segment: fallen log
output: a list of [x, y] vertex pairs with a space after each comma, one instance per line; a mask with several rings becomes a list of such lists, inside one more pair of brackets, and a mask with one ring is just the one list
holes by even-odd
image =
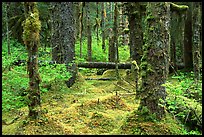
[[[79, 64], [78, 62], [78, 67], [91, 68], [100, 68], [115, 69], [116, 67], [116, 63], [112, 62], [80, 62]], [[118, 69], [130, 69], [131, 67], [131, 63], [118, 63]]]
[[108, 78], [109, 77], [105, 78], [85, 78], [85, 80], [105, 80], [103, 81], [108, 80], [117, 80], [117, 79], [113, 77], [111, 78], [112, 77]]
[[[76, 65], [79, 67], [88, 68], [98, 68], [103, 69], [101, 68], [111, 69], [115, 69], [116, 67], [116, 63], [112, 62], [80, 62]], [[48, 61], [38, 60], [39, 67], [42, 66], [57, 64], [56, 62], [52, 61]], [[131, 69], [131, 63], [118, 63], [118, 69]], [[26, 60], [17, 60], [13, 62], [12, 65], [16, 66], [25, 65], [26, 65]], [[182, 69], [184, 68], [184, 64], [177, 64], [178, 69]], [[171, 74], [173, 72], [173, 68], [171, 66], [168, 68], [171, 70], [169, 70]]]

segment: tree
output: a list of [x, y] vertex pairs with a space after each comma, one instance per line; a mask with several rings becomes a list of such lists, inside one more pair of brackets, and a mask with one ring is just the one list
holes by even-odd
[[192, 49], [192, 2], [185, 2], [185, 4], [189, 6], [189, 10], [187, 12], [187, 17], [185, 21], [184, 36], [184, 63], [186, 71], [188, 71], [192, 70], [193, 66], [193, 62]]
[[6, 9], [5, 10], [6, 14], [5, 12], [6, 16], [6, 30], [7, 34], [6, 32], [7, 36], [7, 41], [8, 51], [8, 55], [11, 55], [10, 46], [10, 37], [9, 32], [8, 19], [8, 12], [9, 4], [10, 3], [6, 2], [6, 7], [5, 5]]
[[92, 61], [92, 35], [91, 26], [90, 11], [90, 2], [87, 2], [86, 5], [86, 9], [87, 15], [86, 13], [87, 19], [87, 55], [88, 55], [87, 59], [88, 61]]
[[141, 2], [137, 2], [133, 3], [129, 3], [127, 4], [128, 14], [129, 25], [130, 35], [129, 39], [130, 43], [130, 56], [132, 60], [136, 60], [140, 65], [140, 61], [142, 53], [143, 38], [142, 23], [142, 15]]
[[101, 22], [102, 36], [102, 49], [105, 53], [106, 50], [105, 41], [105, 18], [106, 14], [105, 9], [104, 2], [101, 2], [101, 9], [102, 7], [101, 18], [102, 18]]
[[75, 22], [76, 30], [75, 28], [76, 33], [74, 34], [77, 36], [75, 36], [77, 40], [78, 40], [80, 32], [80, 3], [82, 2], [75, 2], [73, 3], [74, 5], [74, 12]]
[[193, 5], [193, 12], [192, 16], [193, 22], [192, 21], [193, 29], [193, 34], [192, 38], [193, 42], [193, 63], [195, 78], [196, 83], [200, 80], [200, 76], [201, 62], [201, 53], [200, 46], [201, 42], [200, 44], [201, 38], [201, 12], [200, 7], [201, 9], [201, 3], [197, 2], [194, 2]]
[[[170, 27], [171, 25], [170, 33], [171, 37], [170, 44], [170, 52], [171, 68], [175, 71], [177, 71], [178, 67], [177, 63], [181, 64], [183, 62], [183, 58], [184, 40], [184, 28], [185, 24], [184, 20], [185, 20], [186, 11], [188, 8], [188, 6], [184, 5], [178, 5], [173, 3], [172, 2], [170, 6], [171, 12], [171, 16]], [[179, 2], [178, 4], [180, 4]]]
[[158, 104], [162, 102], [160, 102], [159, 99], [165, 100], [166, 96], [166, 92], [165, 89], [166, 88], [161, 85], [165, 83], [168, 73], [168, 57], [170, 42], [169, 43], [170, 38], [169, 34], [170, 10], [170, 4], [167, 2], [148, 2], [147, 5], [146, 9], [146, 13], [145, 26], [146, 24], [145, 32], [144, 37], [145, 35], [145, 45], [143, 45], [143, 55], [141, 61], [140, 68], [141, 72], [142, 82], [140, 89], [137, 93], [137, 96], [139, 96], [141, 100], [140, 103], [140, 107], [138, 108], [138, 112], [142, 111], [143, 110], [148, 110], [149, 114], [155, 113], [156, 117], [159, 119], [163, 117], [165, 113], [164, 108]]
[[24, 23], [23, 24], [23, 40], [25, 45], [28, 52], [27, 70], [29, 75], [29, 85], [28, 96], [29, 102], [28, 100], [29, 113], [29, 117], [33, 119], [35, 119], [39, 117], [40, 113], [40, 89], [39, 85], [41, 81], [40, 76], [38, 72], [38, 54], [39, 38], [40, 36], [39, 35], [41, 28], [41, 23], [39, 19], [39, 13], [35, 2], [26, 2], [24, 3], [25, 9], [25, 13], [26, 19]]
[[80, 59], [82, 56], [82, 44], [83, 30], [83, 8], [84, 6], [83, 2], [80, 2], [80, 5], [81, 9], [79, 13], [79, 18], [80, 22], [79, 26], [80, 34], [79, 36], [80, 40]]
[[96, 20], [95, 18], [96, 22], [95, 26], [96, 24], [96, 28], [97, 42], [97, 47], [99, 44], [99, 34], [98, 36], [99, 32], [100, 20], [98, 16], [99, 14], [99, 5], [97, 1], [96, 4], [97, 7], [96, 12]]
[[52, 60], [59, 64], [61, 64], [65, 63], [66, 65], [67, 71], [70, 72], [71, 76], [71, 78], [67, 81], [66, 82], [67, 86], [70, 87], [74, 84], [76, 77], [76, 66], [74, 62], [75, 52], [75, 25], [74, 16], [73, 3], [71, 2], [60, 2], [62, 3], [56, 2], [52, 2], [51, 4], [53, 13], [52, 11], [52, 39], [51, 37], [52, 45]]
[[24, 7], [22, 3], [23, 2], [12, 2], [9, 4], [8, 17], [9, 15], [9, 20], [8, 24], [11, 32], [11, 37], [16, 39], [23, 44], [22, 34], [23, 32], [22, 22], [25, 20], [24, 11], [22, 10]]

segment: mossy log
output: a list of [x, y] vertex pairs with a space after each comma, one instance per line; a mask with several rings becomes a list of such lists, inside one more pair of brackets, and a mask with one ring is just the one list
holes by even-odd
[[85, 80], [105, 80], [103, 81], [110, 80], [118, 80], [114, 77], [108, 77], [104, 78], [85, 78]]
[[[78, 63], [78, 67], [91, 68], [102, 68], [115, 69], [116, 67], [116, 63], [112, 62], [80, 62], [82, 63]], [[118, 69], [131, 69], [131, 63], [118, 63]]]
[[[103, 69], [101, 68], [111, 69], [115, 69], [115, 67], [116, 67], [114, 62], [81, 62], [76, 66], [80, 67], [89, 68], [96, 68]], [[39, 66], [43, 66], [56, 64], [56, 62], [52, 61], [46, 61], [38, 60], [38, 62]], [[118, 68], [121, 69], [131, 69], [131, 63], [119, 63], [118, 66], [119, 64]], [[26, 65], [26, 60], [17, 60], [13, 62], [12, 65], [12, 66], [14, 65], [15, 66]], [[178, 69], [182, 69], [184, 68], [184, 64], [181, 63], [176, 65], [178, 68]], [[170, 73], [174, 72], [172, 67], [170, 65], [169, 70], [170, 68]]]

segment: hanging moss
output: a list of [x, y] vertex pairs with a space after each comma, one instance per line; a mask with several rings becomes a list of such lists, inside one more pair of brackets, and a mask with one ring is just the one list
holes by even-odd
[[175, 11], [179, 13], [185, 12], [185, 11], [189, 9], [190, 8], [186, 5], [179, 5], [172, 3], [170, 3], [170, 9], [171, 11]]
[[31, 5], [29, 2], [25, 2], [25, 5], [29, 6], [34, 9], [33, 10], [29, 10], [28, 13], [26, 20], [24, 21], [22, 25], [23, 25], [23, 40], [25, 45], [31, 45], [27, 43], [29, 43], [35, 41], [39, 41], [40, 38], [39, 33], [41, 29], [41, 23], [39, 19], [39, 13], [36, 6], [37, 6], [35, 2], [34, 2], [32, 7]]

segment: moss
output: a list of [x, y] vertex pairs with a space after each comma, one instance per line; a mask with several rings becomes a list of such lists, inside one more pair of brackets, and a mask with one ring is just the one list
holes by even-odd
[[29, 11], [29, 14], [26, 19], [23, 23], [22, 26], [23, 24], [23, 36], [24, 44], [28, 46], [31, 44], [27, 44], [31, 42], [35, 42], [39, 41], [40, 35], [39, 37], [39, 33], [41, 29], [41, 23], [39, 19], [39, 13], [36, 6], [36, 4], [34, 1], [33, 5], [34, 3], [33, 8], [35, 8], [31, 11]]
[[[146, 114], [147, 110], [145, 108], [142, 113], [144, 114], [144, 116], [140, 115], [138, 115], [138, 110], [135, 110], [133, 111], [127, 116], [122, 125], [120, 128], [120, 132], [121, 134], [125, 134], [144, 135], [181, 135], [186, 134], [186, 132], [180, 124], [174, 119], [172, 117], [169, 113], [166, 113], [166, 115], [163, 119], [159, 121], [153, 120], [155, 122], [147, 121], [143, 121], [140, 119], [146, 119], [146, 117], [151, 117]], [[154, 117], [153, 115], [152, 118]]]
[[187, 10], [190, 8], [186, 5], [179, 5], [172, 3], [170, 3], [170, 10], [173, 11], [182, 12]]

